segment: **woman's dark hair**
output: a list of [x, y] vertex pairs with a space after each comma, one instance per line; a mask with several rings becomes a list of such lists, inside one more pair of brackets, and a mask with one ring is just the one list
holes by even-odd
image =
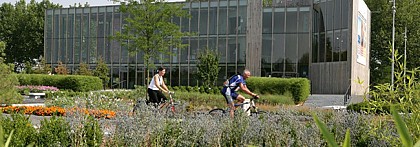
[[162, 71], [166, 68], [162, 67], [159, 67], [157, 71], [160, 72], [158, 71]]

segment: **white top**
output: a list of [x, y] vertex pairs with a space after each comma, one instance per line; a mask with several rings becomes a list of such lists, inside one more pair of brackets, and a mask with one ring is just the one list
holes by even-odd
[[158, 75], [159, 74], [156, 74], [152, 79], [150, 82], [149, 86], [147, 87], [153, 90], [159, 90], [159, 89], [155, 84], [155, 78], [154, 77], [157, 76], [158, 76], [158, 80], [159, 86], [163, 84], [163, 77]]

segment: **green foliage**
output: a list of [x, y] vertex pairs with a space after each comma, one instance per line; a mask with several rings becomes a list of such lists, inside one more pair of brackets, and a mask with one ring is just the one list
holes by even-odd
[[15, 75], [11, 71], [10, 67], [7, 65], [3, 63], [4, 59], [3, 57], [5, 56], [4, 51], [5, 44], [2, 42], [0, 42], [0, 80], [3, 84], [0, 84], [0, 104], [7, 104], [20, 103], [23, 101], [23, 97], [19, 94], [15, 86], [19, 85], [19, 83]]
[[4, 131], [2, 126], [0, 123], [0, 147], [8, 147], [11, 141], [13, 134], [14, 130], [12, 130], [8, 136], [7, 140], [8, 141], [4, 142]]
[[310, 93], [310, 82], [308, 79], [304, 78], [279, 78], [257, 77], [252, 77], [248, 79], [247, 80], [247, 87], [252, 91], [256, 93], [267, 94], [287, 95], [289, 93], [291, 94], [296, 104], [302, 102], [304, 102], [308, 97]]
[[[331, 134], [327, 127], [324, 123], [320, 121], [316, 114], [313, 114], [313, 117], [316, 124], [319, 128], [320, 129], [324, 139], [325, 139], [330, 147], [338, 147], [338, 145], [334, 138], [333, 134]], [[344, 142], [343, 145], [343, 147], [349, 147], [350, 145], [350, 133], [349, 129], [347, 129]]]
[[251, 125], [249, 121], [244, 115], [243, 113], [240, 113], [238, 117], [237, 115], [231, 123], [233, 124], [229, 125], [225, 125], [223, 129], [222, 128], [221, 145], [224, 146], [238, 146], [242, 143], [244, 142], [244, 138], [242, 137], [245, 133], [248, 127], [252, 127], [249, 125]]
[[102, 81], [103, 86], [104, 90], [106, 88], [108, 84], [110, 79], [109, 74], [109, 69], [107, 65], [105, 64], [104, 60], [100, 57], [98, 60], [97, 65], [94, 71], [93, 70], [93, 75], [99, 77]]
[[102, 88], [102, 80], [97, 77], [90, 76], [70, 75], [51, 75], [31, 74], [20, 74], [16, 75], [21, 85], [36, 85], [53, 86], [63, 90], [68, 89], [66, 90], [81, 91], [87, 91], [98, 90]]
[[[412, 147], [414, 143], [406, 125], [406, 124], [398, 113], [394, 106], [393, 107], [392, 105], [391, 110], [392, 117], [395, 123], [400, 139], [401, 142], [404, 147]], [[338, 145], [335, 141], [333, 134], [331, 134], [328, 130], [327, 126], [321, 121], [319, 119], [316, 114], [313, 114], [313, 119], [314, 117], [315, 122], [321, 131], [321, 134], [322, 132], [324, 138], [327, 142], [330, 147], [338, 147]], [[350, 132], [347, 128], [345, 140], [344, 141], [343, 146], [350, 146]], [[420, 146], [420, 140], [413, 146], [418, 147]]]
[[14, 130], [13, 138], [10, 143], [10, 145], [17, 146], [24, 146], [29, 145], [37, 141], [37, 132], [30, 122], [29, 117], [22, 114], [18, 114], [14, 113], [15, 114], [11, 114], [11, 118], [7, 117], [2, 117], [1, 123], [3, 127], [6, 134], [8, 134]]
[[[189, 34], [185, 32], [181, 32], [180, 26], [175, 23], [171, 22], [171, 18], [186, 18], [188, 15], [188, 11], [182, 9], [183, 5], [174, 3], [168, 3], [164, 0], [160, 1], [150, 0], [134, 1], [136, 0], [129, 0], [121, 4], [120, 9], [121, 13], [131, 14], [123, 20], [127, 22], [122, 32], [116, 32], [113, 38], [128, 48], [130, 55], [134, 55], [140, 52], [142, 52], [147, 75], [149, 78], [149, 70], [153, 65], [153, 60], [159, 58], [159, 55], [164, 54], [177, 54], [169, 52], [168, 48], [170, 47], [180, 49], [184, 48], [187, 44], [182, 44], [181, 38]], [[112, 0], [118, 2], [122, 0]]]
[[58, 8], [61, 6], [52, 3], [49, 1], [44, 1], [40, 2], [36, 1], [23, 1], [17, 1], [14, 5], [5, 2], [1, 4], [0, 9], [0, 40], [5, 41], [7, 44], [5, 53], [8, 55], [5, 62], [7, 63], [11, 63], [16, 61], [22, 63], [29, 61], [42, 55], [44, 51], [44, 27], [45, 9]]
[[[381, 0], [364, 0], [372, 13], [371, 18], [371, 35], [370, 42], [371, 47], [370, 54], [370, 83], [374, 85], [388, 83], [391, 81], [391, 60], [389, 60], [392, 51], [388, 50], [389, 44], [392, 40], [392, 2]], [[420, 40], [420, 32], [418, 31], [420, 26], [420, 21], [418, 21], [418, 13], [420, 10], [420, 6], [419, 1], [407, 0], [396, 0], [395, 27], [395, 50], [404, 51], [404, 32], [406, 26], [408, 31], [407, 36], [407, 69], [410, 69], [418, 67], [420, 62], [420, 46], [419, 48]]]
[[82, 75], [91, 76], [93, 75], [91, 71], [89, 69], [88, 64], [82, 63], [80, 63], [80, 67], [79, 68], [76, 72], [77, 75]]
[[215, 83], [217, 79], [218, 75], [220, 69], [218, 65], [219, 65], [219, 55], [216, 50], [213, 50], [206, 48], [200, 52], [199, 53], [198, 57], [197, 70], [198, 70], [197, 73], [198, 78], [202, 80], [202, 85], [206, 87], [210, 87], [215, 86]]
[[86, 143], [86, 145], [92, 147], [96, 147], [100, 146], [102, 141], [103, 135], [103, 133], [99, 124], [98, 123], [98, 122], [94, 117], [89, 115], [84, 123], [84, 133], [85, 131], [84, 137], [85, 135], [84, 139]]
[[45, 57], [44, 59], [41, 55], [40, 61], [40, 65], [38, 65], [38, 66], [33, 72], [33, 73], [38, 74], [50, 74], [52, 70], [51, 67], [51, 65], [46, 63]]
[[[395, 63], [396, 63], [395, 79], [394, 86], [388, 83], [382, 84], [376, 84], [370, 92], [370, 97], [365, 102], [357, 104], [350, 105], [349, 109], [359, 111], [370, 113], [387, 115], [391, 113], [394, 117], [396, 117], [394, 113], [399, 112], [406, 113], [410, 113], [410, 117], [406, 117], [405, 120], [407, 125], [406, 127], [412, 132], [412, 136], [414, 136], [414, 140], [419, 140], [420, 132], [419, 134], [420, 128], [418, 122], [420, 118], [420, 110], [418, 106], [420, 102], [420, 87], [419, 82], [417, 78], [418, 77], [419, 69], [408, 70], [404, 74], [404, 66], [405, 62], [399, 62], [402, 60], [402, 56], [398, 54], [398, 51], [396, 51], [394, 56], [396, 57]], [[402, 141], [405, 146], [406, 146], [410, 139], [409, 138], [407, 142], [407, 135], [404, 135], [405, 141]], [[397, 128], [400, 133], [402, 129], [403, 130], [407, 130], [398, 126]], [[392, 142], [393, 140], [389, 138], [384, 137], [387, 141]], [[409, 142], [407, 146], [413, 146]]]
[[49, 119], [45, 119], [41, 121], [41, 127], [39, 128], [38, 145], [39, 146], [53, 147], [58, 146], [70, 146], [70, 135], [71, 129], [69, 124], [64, 118], [60, 117], [53, 116]]
[[76, 124], [72, 124], [77, 126], [72, 126], [74, 132], [71, 132], [71, 145], [74, 146], [84, 146], [95, 147], [100, 146], [102, 141], [103, 135], [103, 133], [99, 125], [97, 120], [93, 117], [89, 115], [85, 116], [84, 116], [82, 120]]
[[33, 73], [32, 66], [33, 66], [31, 62], [27, 61], [25, 63], [25, 68], [24, 73], [28, 74], [32, 74]]

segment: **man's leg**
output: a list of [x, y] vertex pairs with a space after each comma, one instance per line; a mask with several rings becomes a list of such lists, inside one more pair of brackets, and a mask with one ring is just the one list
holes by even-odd
[[232, 94], [230, 88], [226, 88], [226, 86], [221, 92], [223, 96], [224, 96], [226, 101], [228, 105], [229, 108], [230, 106], [229, 114], [230, 112], [230, 117], [233, 118], [234, 116], [234, 109], [235, 111], [234, 102], [232, 96]]
[[238, 95], [236, 99], [238, 102], [238, 104], [242, 104], [245, 100], [245, 97], [241, 95]]
[[234, 102], [232, 102], [228, 104], [230, 108], [230, 112], [229, 110], [230, 116], [232, 118], [234, 118], [234, 113], [235, 109]]

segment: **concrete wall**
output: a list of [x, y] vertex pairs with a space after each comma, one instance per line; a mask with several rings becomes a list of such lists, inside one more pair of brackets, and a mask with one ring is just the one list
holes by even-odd
[[[370, 49], [370, 27], [371, 13], [369, 9], [363, 0], [353, 0], [353, 5], [351, 34], [352, 41], [351, 44], [351, 87], [351, 95], [364, 95], [364, 93], [368, 92], [369, 83], [370, 77], [369, 65]], [[358, 38], [363, 38], [363, 43], [359, 43], [362, 42], [358, 40]], [[363, 19], [359, 19], [362, 15]], [[360, 24], [364, 25], [362, 28]], [[364, 32], [361, 30], [365, 30]]]

